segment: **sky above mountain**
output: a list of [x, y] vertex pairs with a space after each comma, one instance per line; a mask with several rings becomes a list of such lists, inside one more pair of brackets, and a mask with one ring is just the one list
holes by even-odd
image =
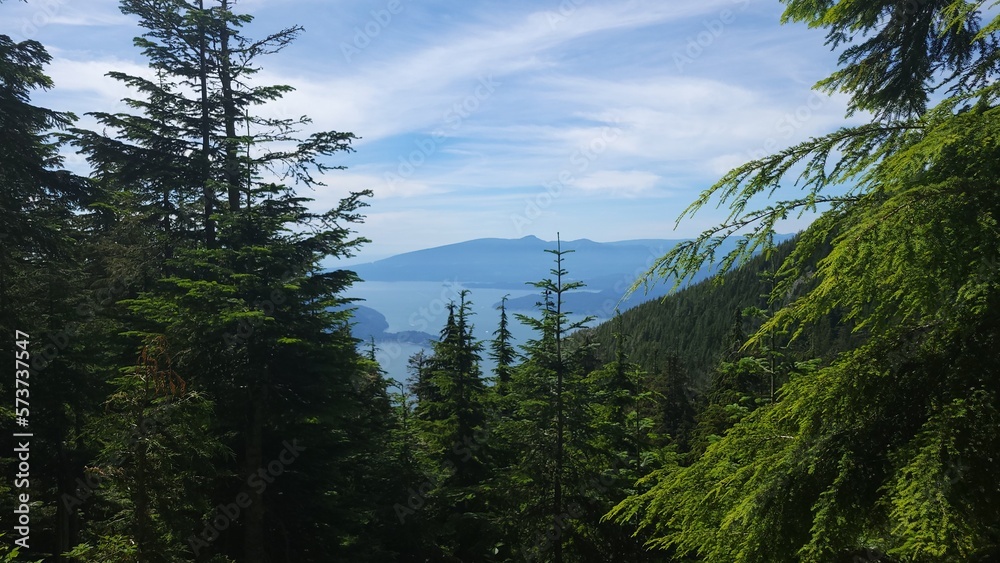
[[[355, 153], [338, 156], [332, 163], [349, 167], [326, 175], [327, 187], [309, 193], [318, 208], [328, 208], [349, 191], [370, 188], [376, 193], [359, 233], [372, 240], [358, 261], [477, 238], [562, 237], [607, 241], [646, 238], [686, 238], [722, 219], [722, 211], [710, 209], [674, 229], [674, 219], [696, 196], [730, 168], [756, 156], [832, 130], [844, 123], [845, 98], [817, 93], [810, 88], [835, 68], [836, 57], [824, 44], [823, 33], [797, 24], [780, 25], [781, 3], [761, 0], [568, 0], [556, 1], [238, 0], [235, 9], [256, 16], [246, 33], [258, 37], [285, 27], [302, 24], [305, 33], [285, 51], [261, 60], [260, 82], [290, 84], [296, 91], [260, 112], [272, 116], [311, 116], [316, 130], [351, 131], [360, 136]], [[103, 74], [111, 70], [149, 74], [132, 38], [141, 32], [134, 18], [121, 15], [116, 0], [33, 0], [0, 5], [0, 33], [40, 40], [55, 58], [48, 69], [56, 88], [35, 98], [42, 105], [79, 114], [83, 126], [92, 126], [86, 111], [122, 111], [126, 88]], [[778, 230], [791, 233], [809, 222], [807, 217], [790, 220]], [[82, 169], [86, 164], [71, 156], [69, 165]]]

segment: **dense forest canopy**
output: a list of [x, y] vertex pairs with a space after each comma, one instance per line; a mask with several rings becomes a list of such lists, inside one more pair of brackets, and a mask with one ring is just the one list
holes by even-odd
[[[646, 278], [684, 281], [712, 262], [725, 273], [591, 329], [567, 309], [565, 295], [583, 286], [572, 279], [574, 251], [556, 242], [549, 272], [539, 272], [537, 314], [510, 315], [505, 298], [489, 342], [474, 338], [473, 293], [463, 290], [451, 304], [432, 349], [409, 358], [409, 381], [389, 381], [376, 360], [376, 346], [353, 338], [347, 288], [359, 280], [351, 270], [321, 268], [323, 259], [352, 257], [366, 241], [354, 233], [372, 192], [347, 192], [329, 211], [315, 212], [300, 191], [335, 176], [357, 136], [332, 129], [305, 135], [310, 120], [264, 118], [261, 107], [291, 92], [288, 86], [258, 84], [261, 66], [302, 32], [297, 26], [252, 39], [233, 0], [123, 0], [120, 8], [142, 26], [136, 42], [155, 79], [110, 71], [130, 92], [121, 112], [93, 112], [99, 132], [78, 126], [75, 115], [33, 106], [32, 93], [55, 86], [44, 71], [51, 59], [43, 44], [0, 37], [0, 331], [17, 370], [1, 384], [1, 425], [13, 443], [0, 454], [0, 480], [1, 561], [162, 562], [646, 561], [777, 562], [794, 561], [987, 562], [1000, 557], [1000, 355], [998, 140], [998, 27], [993, 5], [953, 0], [785, 0], [784, 20], [823, 29], [841, 67], [816, 87], [850, 96], [849, 111], [868, 119], [739, 166], [704, 192], [680, 220], [715, 201], [731, 209], [727, 220], [662, 256]], [[772, 245], [775, 225], [804, 209], [819, 217], [793, 241]], [[85, 157], [93, 171], [85, 176], [62, 169], [68, 149]], [[511, 339], [511, 322], [528, 324], [535, 337], [519, 347]], [[773, 197], [794, 183], [803, 195], [782, 201]], [[479, 367], [485, 353], [497, 364], [490, 374]], [[736, 238], [736, 249], [721, 256], [722, 243]]]

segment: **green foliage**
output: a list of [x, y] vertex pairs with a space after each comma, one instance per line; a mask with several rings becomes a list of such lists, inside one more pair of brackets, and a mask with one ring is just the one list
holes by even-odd
[[497, 503], [498, 523], [504, 543], [499, 554], [500, 560], [575, 561], [606, 561], [625, 556], [638, 561], [647, 560], [638, 540], [631, 537], [632, 530], [601, 521], [601, 516], [626, 495], [651, 451], [649, 432], [651, 423], [639, 405], [651, 397], [639, 389], [642, 372], [622, 354], [616, 361], [602, 366], [593, 357], [593, 348], [585, 338], [568, 338], [570, 332], [581, 328], [589, 319], [573, 322], [562, 305], [564, 293], [580, 286], [579, 282], [565, 282], [569, 272], [563, 265], [567, 251], [558, 246], [553, 252], [556, 263], [551, 278], [532, 284], [542, 291], [538, 317], [522, 315], [518, 318], [536, 330], [537, 337], [523, 345], [522, 361], [513, 369], [508, 393], [503, 398], [492, 440], [500, 452], [494, 488], [502, 491], [502, 499]]
[[[93, 114], [104, 130], [50, 134], [73, 123], [71, 115], [31, 106], [30, 92], [52, 86], [42, 69], [50, 58], [40, 44], [0, 36], [0, 154], [0, 329], [18, 327], [53, 343], [38, 381], [33, 448], [55, 453], [32, 463], [33, 525], [47, 552], [86, 561], [512, 561], [990, 561], [1000, 555], [1000, 493], [994, 469], [1000, 450], [1000, 195], [1000, 86], [996, 86], [998, 19], [984, 23], [981, 3], [950, 0], [916, 2], [787, 0], [784, 19], [826, 29], [828, 43], [841, 51], [841, 68], [817, 87], [850, 95], [849, 113], [871, 115], [871, 123], [837, 130], [738, 167], [702, 194], [681, 219], [714, 200], [731, 208], [725, 221], [666, 254], [649, 272], [681, 283], [711, 262], [723, 273], [590, 331], [564, 311], [564, 295], [583, 286], [569, 279], [560, 242], [550, 277], [530, 284], [541, 293], [537, 316], [518, 315], [537, 335], [518, 351], [512, 346], [505, 303], [488, 352], [498, 365], [491, 386], [479, 367], [484, 345], [474, 339], [468, 291], [454, 304], [432, 352], [410, 358], [411, 386], [391, 385], [375, 359], [375, 342], [364, 356], [350, 332], [350, 271], [321, 269], [324, 259], [351, 256], [364, 240], [353, 235], [369, 192], [347, 194], [327, 213], [310, 212], [296, 186], [318, 186], [331, 156], [351, 150], [352, 132], [299, 133], [309, 120], [262, 119], [253, 109], [290, 91], [286, 85], [252, 86], [257, 57], [283, 49], [302, 31], [297, 25], [255, 41], [242, 34], [251, 17], [232, 12], [232, 1], [126, 0], [121, 5], [146, 31], [137, 41], [155, 77], [110, 74], [132, 90], [127, 112]], [[59, 142], [68, 140], [85, 154], [96, 171], [87, 181], [60, 170]], [[771, 244], [779, 221], [804, 211], [822, 212], [810, 227], [785, 246]], [[209, 529], [219, 510], [240, 497], [250, 501], [222, 530]], [[793, 179], [802, 195], [759, 205]], [[281, 469], [262, 489], [251, 483], [278, 461]], [[0, 561], [42, 555], [3, 548]], [[739, 236], [735, 250], [717, 258], [725, 238]]]
[[841, 68], [819, 83], [819, 87], [828, 92], [841, 91], [852, 95], [849, 114], [859, 111], [873, 112], [877, 119], [914, 117], [924, 112], [931, 92], [946, 85], [953, 94], [987, 85], [997, 50], [997, 40], [981, 31], [979, 15], [983, 2], [949, 0], [900, 3], [888, 0], [850, 1], [783, 0], [787, 7], [781, 21], [805, 22], [811, 27], [827, 28], [827, 43], [834, 48], [847, 45], [839, 57]]
[[[458, 303], [448, 303], [448, 317], [430, 356], [421, 353], [410, 358], [411, 388], [418, 399], [412, 412], [415, 416], [413, 436], [421, 446], [415, 460], [409, 462], [413, 470], [413, 485], [421, 489], [418, 507], [400, 505], [400, 517], [410, 521], [407, 527], [411, 531], [422, 525], [424, 535], [433, 548], [422, 546], [422, 552], [439, 557], [452, 557], [462, 560], [491, 560], [497, 542], [496, 533], [488, 514], [489, 496], [484, 490], [493, 449], [489, 415], [490, 402], [487, 387], [479, 366], [483, 344], [473, 337], [471, 303], [468, 290], [462, 290]], [[419, 477], [421, 471], [428, 477]], [[407, 447], [407, 456], [412, 455]]]
[[212, 404], [198, 393], [187, 389], [187, 384], [172, 367], [172, 352], [163, 338], [144, 345], [137, 364], [112, 383], [116, 386], [105, 404], [105, 415], [94, 419], [87, 432], [103, 449], [88, 473], [102, 484], [96, 491], [78, 491], [76, 498], [63, 500], [69, 507], [86, 506], [107, 514], [107, 519], [90, 523], [80, 532], [84, 540], [74, 550], [90, 560], [187, 561], [184, 545], [175, 539], [188, 535], [190, 523], [209, 510], [211, 478], [216, 471], [211, 460], [226, 453], [210, 431]]
[[[867, 338], [827, 363], [794, 363], [776, 403], [737, 414], [735, 424], [688, 466], [668, 465], [644, 480], [649, 489], [619, 505], [612, 514], [620, 520], [641, 515], [646, 528], [657, 536], [650, 544], [713, 561], [840, 561], [862, 552], [905, 561], [966, 561], [987, 558], [997, 549], [997, 485], [982, 473], [997, 453], [995, 392], [998, 372], [992, 347], [997, 339], [998, 300], [996, 161], [995, 37], [980, 31], [977, 3], [820, 2], [789, 0], [785, 18], [827, 28], [832, 45], [846, 44], [841, 69], [819, 86], [850, 93], [853, 109], [873, 112], [874, 123], [837, 131], [735, 169], [707, 191], [688, 210], [692, 212], [716, 197], [731, 208], [729, 219], [690, 243], [677, 247], [657, 263], [652, 272], [682, 279], [713, 258], [722, 236], [748, 230], [744, 243], [722, 260], [724, 268], [744, 260], [757, 247], [769, 252], [774, 225], [794, 210], [828, 208], [803, 234], [780, 268], [770, 298], [779, 308], [750, 337], [747, 348], [766, 347], [772, 335], [787, 330], [798, 339], [834, 317], [848, 319]], [[746, 212], [754, 196], [773, 193], [793, 168], [806, 195]], [[729, 386], [739, 391], [740, 372], [761, 371], [766, 365], [748, 358], [722, 370], [738, 377]], [[950, 96], [927, 110], [932, 85], [947, 84]], [[719, 409], [705, 418], [720, 421]]]
[[[24, 563], [23, 560], [20, 556], [20, 548], [18, 547], [10, 548], [7, 542], [3, 539], [5, 534], [0, 534], [0, 562], [5, 563]], [[42, 563], [42, 560], [37, 560], [30, 563]]]
[[500, 395], [506, 394], [510, 381], [512, 368], [517, 359], [517, 354], [512, 342], [512, 335], [509, 329], [509, 320], [506, 309], [506, 301], [510, 295], [505, 295], [502, 299], [498, 308], [501, 314], [497, 330], [493, 332], [494, 339], [490, 343], [490, 357], [496, 364], [494, 384]]
[[[78, 179], [48, 171], [60, 161], [44, 130], [69, 125], [70, 116], [27, 106], [27, 91], [50, 84], [39, 69], [49, 59], [39, 44], [0, 41], [1, 72], [11, 72], [3, 116], [24, 162], [4, 162], [5, 187], [19, 188], [23, 203], [4, 190], [0, 216], [20, 215], [5, 224], [23, 232], [0, 248], [1, 276], [7, 275], [9, 262], [23, 261], [9, 250], [34, 254], [38, 282], [17, 308], [43, 322], [19, 325], [41, 339], [48, 328], [59, 347], [39, 386], [37, 448], [57, 452], [52, 462], [33, 465], [33, 482], [57, 484], [32, 493], [55, 510], [39, 512], [36, 526], [60, 539], [46, 548], [93, 560], [175, 561], [229, 556], [254, 561], [293, 544], [304, 561], [325, 554], [375, 558], [389, 532], [375, 528], [391, 514], [342, 508], [381, 504], [394, 467], [383, 454], [392, 419], [384, 380], [358, 357], [341, 294], [357, 278], [349, 271], [322, 271], [321, 260], [350, 256], [364, 239], [352, 237], [366, 193], [349, 194], [327, 213], [309, 212], [293, 187], [262, 180], [276, 176], [309, 186], [322, 185], [317, 174], [338, 168], [324, 158], [350, 149], [353, 134], [328, 131], [301, 137], [296, 129], [309, 121], [257, 118], [254, 107], [281, 97], [288, 86], [247, 86], [257, 58], [285, 47], [301, 29], [296, 27], [253, 41], [239, 31], [251, 17], [232, 13], [230, 3], [125, 1], [122, 10], [137, 17], [148, 33], [136, 40], [156, 75], [150, 79], [111, 72], [132, 91], [127, 113], [96, 114], [102, 133], [75, 129], [67, 136], [93, 165], [95, 193], [82, 197]], [[310, 463], [283, 464], [281, 475], [259, 490], [250, 479], [263, 468], [269, 472], [289, 442], [303, 442]], [[242, 492], [252, 500], [238, 518], [196, 548], [196, 535]], [[0, 308], [9, 309], [8, 281], [0, 276]], [[80, 489], [76, 478], [99, 477], [100, 487]]]

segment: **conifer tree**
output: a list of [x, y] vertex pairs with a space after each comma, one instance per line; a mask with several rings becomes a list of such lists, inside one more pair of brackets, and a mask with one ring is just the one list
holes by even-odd
[[427, 374], [418, 408], [422, 421], [424, 439], [429, 445], [428, 456], [437, 475], [438, 484], [432, 494], [435, 504], [431, 512], [440, 525], [437, 543], [447, 554], [461, 559], [480, 558], [495, 546], [494, 535], [485, 514], [485, 499], [481, 493], [489, 465], [487, 415], [487, 390], [479, 364], [483, 345], [473, 337], [471, 302], [468, 289], [459, 293], [459, 303], [448, 303], [448, 316], [438, 341], [433, 344], [433, 354], [427, 362]]
[[643, 388], [645, 375], [638, 365], [629, 361], [626, 351], [624, 326], [619, 315], [610, 322], [615, 326], [614, 355], [615, 360], [589, 373], [584, 383], [590, 414], [587, 424], [592, 430], [588, 445], [586, 470], [588, 474], [587, 508], [578, 525], [587, 541], [578, 547], [580, 560], [593, 561], [622, 559], [633, 561], [646, 561], [641, 538], [635, 536], [637, 522], [626, 526], [619, 526], [602, 519], [602, 515], [627, 496], [635, 481], [642, 476], [653, 446], [651, 432], [654, 428], [648, 404], [654, 402], [653, 394]]
[[[562, 249], [560, 240], [555, 250], [545, 250], [554, 255], [555, 267], [549, 271], [553, 277], [528, 284], [541, 290], [540, 318], [520, 314], [516, 317], [539, 335], [523, 346], [525, 359], [512, 376], [511, 393], [518, 408], [504, 427], [504, 434], [519, 436], [526, 450], [507, 476], [519, 491], [510, 500], [523, 503], [519, 506], [522, 529], [525, 521], [533, 523], [534, 531], [511, 533], [520, 544], [513, 547], [520, 557], [552, 557], [555, 562], [563, 560], [563, 543], [575, 525], [573, 515], [579, 512], [578, 501], [587, 485], [580, 464], [568, 462], [567, 449], [577, 453], [585, 449], [588, 434], [587, 407], [583, 402], [583, 374], [576, 356], [566, 342], [567, 336], [593, 319], [589, 317], [573, 321], [564, 306], [565, 293], [583, 287], [583, 282], [567, 280], [568, 272], [563, 265], [564, 256], [574, 251]], [[544, 504], [526, 499], [547, 498]], [[567, 506], [566, 498], [574, 499], [573, 507]], [[567, 492], [572, 484], [572, 495]]]
[[481, 477], [480, 470], [468, 466], [480, 463], [478, 455], [469, 456], [466, 445], [456, 448], [455, 444], [465, 444], [477, 431], [482, 432], [485, 421], [485, 395], [486, 389], [479, 366], [482, 343], [475, 340], [469, 318], [471, 314], [471, 302], [467, 300], [469, 291], [464, 289], [459, 296], [459, 304], [449, 303], [447, 321], [441, 332], [439, 341], [433, 344], [433, 355], [430, 360], [430, 382], [438, 396], [438, 401], [423, 404], [422, 408], [436, 430], [435, 445], [445, 460], [464, 468], [456, 474], [461, 484], [467, 485], [476, 481], [473, 476]]
[[[98, 341], [87, 332], [89, 316], [78, 313], [93, 294], [83, 238], [87, 226], [79, 214], [94, 198], [88, 181], [62, 169], [61, 131], [73, 125], [74, 115], [33, 105], [32, 94], [54, 87], [44, 68], [52, 60], [44, 46], [33, 40], [17, 41], [0, 33], [0, 169], [0, 331], [9, 339], [17, 329], [30, 336], [28, 373], [17, 397], [30, 400], [30, 427], [34, 451], [49, 451], [52, 455], [37, 457], [32, 465], [31, 498], [53, 510], [35, 512], [32, 549], [21, 556], [49, 555], [69, 548], [78, 529], [74, 516], [59, 500], [63, 494], [71, 494], [93, 445], [81, 439], [86, 413], [100, 403], [100, 388], [92, 377], [96, 369], [94, 358], [83, 352], [85, 346]], [[15, 420], [11, 402], [0, 409], [7, 433]], [[0, 466], [5, 472], [17, 465], [8, 452], [0, 456]], [[13, 397], [12, 380], [0, 380], [0, 390]], [[13, 500], [13, 495], [5, 495], [5, 511]]]
[[407, 382], [415, 397], [414, 415], [425, 419], [427, 412], [423, 405], [436, 404], [440, 398], [431, 380], [432, 356], [427, 355], [423, 349], [408, 358], [407, 368], [409, 375]]
[[506, 303], [509, 295], [505, 295], [501, 300], [499, 307], [500, 313], [500, 318], [497, 330], [493, 332], [494, 339], [490, 342], [490, 358], [496, 363], [494, 384], [497, 392], [501, 397], [509, 392], [508, 388], [510, 383], [511, 373], [516, 357], [516, 350], [512, 342], [512, 335], [509, 329], [509, 322]]
[[191, 524], [211, 509], [212, 481], [206, 478], [214, 473], [213, 459], [227, 454], [220, 442], [210, 431], [211, 404], [199, 393], [189, 390], [186, 383], [173, 368], [169, 343], [161, 337], [144, 346], [135, 365], [113, 382], [117, 386], [106, 402], [104, 416], [94, 417], [86, 431], [97, 438], [102, 449], [83, 482], [99, 479], [100, 490], [78, 490], [60, 500], [70, 509], [83, 505], [94, 496], [100, 497], [102, 504], [90, 503], [91, 511], [101, 511], [104, 517], [87, 520], [80, 542], [71, 551], [71, 556], [81, 561], [190, 561], [187, 545], [175, 539], [190, 535]]
[[136, 194], [107, 201], [119, 216], [148, 216], [147, 227], [161, 240], [165, 265], [137, 297], [128, 301], [133, 346], [162, 339], [175, 351], [177, 373], [195, 390], [211, 398], [216, 408], [212, 433], [236, 454], [236, 463], [215, 459], [214, 501], [225, 506], [237, 497], [249, 499], [234, 524], [226, 530], [212, 530], [213, 511], [202, 515], [187, 543], [196, 556], [222, 552], [249, 562], [266, 560], [281, 546], [294, 545], [300, 559], [335, 553], [366, 528], [366, 513], [345, 514], [323, 491], [344, 490], [369, 491], [351, 484], [364, 464], [350, 463], [365, 451], [383, 446], [373, 424], [358, 424], [377, 410], [379, 422], [392, 418], [382, 375], [367, 374], [350, 335], [342, 293], [356, 278], [350, 271], [321, 271], [321, 259], [349, 256], [363, 240], [351, 237], [351, 225], [361, 220], [364, 193], [348, 195], [330, 212], [309, 212], [294, 186], [265, 181], [264, 175], [290, 180], [301, 186], [322, 185], [317, 174], [333, 169], [323, 158], [349, 149], [353, 134], [327, 131], [300, 138], [296, 128], [308, 121], [257, 118], [254, 108], [289, 91], [287, 86], [252, 86], [257, 57], [281, 50], [301, 29], [289, 28], [255, 42], [243, 36], [240, 29], [251, 17], [234, 14], [226, 0], [207, 8], [205, 2], [124, 0], [122, 11], [138, 16], [147, 33], [137, 41], [159, 78], [155, 81], [112, 73], [140, 94], [128, 104], [140, 114], [95, 115], [116, 137], [76, 130], [76, 143], [85, 151], [108, 192]]

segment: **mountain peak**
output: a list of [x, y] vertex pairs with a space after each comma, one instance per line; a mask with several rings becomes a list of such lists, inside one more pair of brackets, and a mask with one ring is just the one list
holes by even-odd
[[[534, 235], [528, 235], [517, 239], [478, 239], [401, 254], [372, 263], [357, 265], [353, 269], [362, 279], [370, 281], [436, 281], [457, 279], [462, 282], [488, 284], [498, 287], [523, 288], [525, 282], [548, 274], [552, 266], [552, 256], [542, 250], [555, 248], [555, 241], [545, 241]], [[630, 284], [636, 270], [644, 267], [651, 254], [657, 257], [679, 242], [675, 240], [648, 240], [628, 242], [602, 243], [585, 238], [563, 242], [563, 249], [576, 251], [566, 262], [566, 267], [575, 279], [585, 280], [589, 284], [609, 283], [613, 286], [626, 278]], [[721, 251], [728, 251], [737, 243], [735, 239], [726, 242]]]

